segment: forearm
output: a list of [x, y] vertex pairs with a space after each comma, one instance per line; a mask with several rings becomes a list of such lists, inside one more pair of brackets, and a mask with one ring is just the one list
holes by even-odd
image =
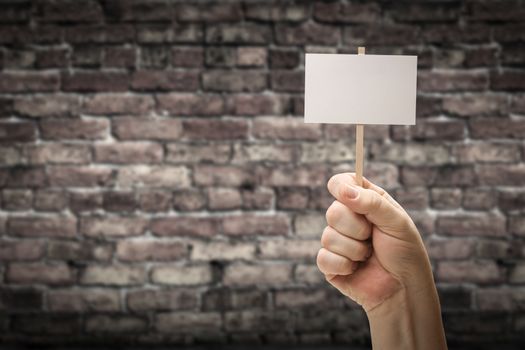
[[373, 348], [374, 350], [391, 349], [419, 349], [442, 350], [447, 348], [442, 323], [438, 296], [433, 282], [424, 290], [418, 290], [402, 289], [380, 305], [368, 312]]

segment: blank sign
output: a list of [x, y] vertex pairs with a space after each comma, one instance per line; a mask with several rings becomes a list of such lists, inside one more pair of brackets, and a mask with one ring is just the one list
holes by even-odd
[[305, 65], [305, 123], [340, 123], [363, 124], [415, 124], [417, 65], [417, 56], [397, 55], [362, 55], [340, 54], [306, 54]]

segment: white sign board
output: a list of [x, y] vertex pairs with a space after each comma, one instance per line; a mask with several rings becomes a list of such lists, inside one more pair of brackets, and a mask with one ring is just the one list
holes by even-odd
[[415, 124], [417, 65], [417, 56], [399, 55], [363, 55], [341, 54], [306, 54], [305, 63], [305, 123], [312, 123], [389, 124]]

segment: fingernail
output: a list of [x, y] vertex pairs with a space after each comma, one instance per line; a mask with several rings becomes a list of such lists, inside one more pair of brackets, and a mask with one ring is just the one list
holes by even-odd
[[354, 186], [346, 184], [345, 183], [346, 188], [347, 186], [346, 197], [350, 199], [356, 199], [359, 194], [358, 190]]

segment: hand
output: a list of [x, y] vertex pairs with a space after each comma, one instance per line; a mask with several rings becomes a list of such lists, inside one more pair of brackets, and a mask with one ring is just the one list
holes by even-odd
[[365, 179], [363, 181], [363, 187], [358, 187], [353, 172], [334, 175], [328, 182], [328, 190], [336, 199], [328, 209], [326, 215], [328, 225], [324, 230], [321, 241], [322, 245], [317, 258], [318, 267], [325, 275], [327, 280], [342, 293], [358, 303], [368, 312], [375, 308], [398, 292], [409, 289], [411, 294], [426, 291], [430, 287], [435, 289], [428, 257], [421, 238], [415, 225], [403, 208], [384, 190]]

